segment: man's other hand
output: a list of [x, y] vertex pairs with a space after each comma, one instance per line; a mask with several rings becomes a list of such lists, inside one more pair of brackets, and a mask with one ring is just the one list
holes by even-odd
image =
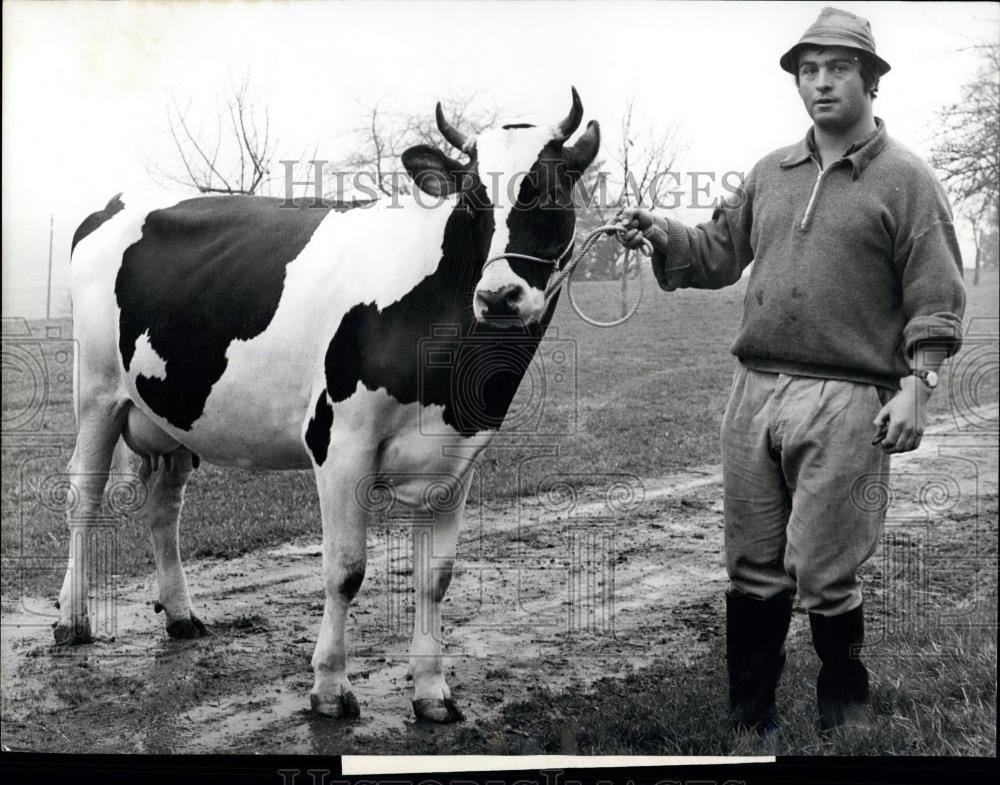
[[924, 430], [926, 418], [926, 404], [931, 392], [917, 377], [912, 375], [902, 378], [900, 391], [887, 403], [881, 409], [873, 422], [880, 435], [884, 432], [881, 442], [882, 448], [889, 453], [903, 453], [916, 449], [920, 444]]

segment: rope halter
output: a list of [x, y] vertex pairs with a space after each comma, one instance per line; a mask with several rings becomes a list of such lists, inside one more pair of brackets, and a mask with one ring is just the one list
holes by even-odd
[[[573, 309], [584, 322], [597, 327], [612, 327], [620, 325], [629, 320], [637, 312], [644, 293], [644, 284], [642, 276], [638, 276], [639, 286], [639, 297], [624, 317], [608, 322], [602, 322], [595, 320], [583, 313], [572, 294], [570, 275], [583, 257], [600, 236], [613, 233], [621, 243], [625, 230], [620, 224], [601, 225], [589, 233], [572, 259], [564, 267], [560, 268], [561, 261], [572, 249], [576, 241], [575, 235], [556, 259], [548, 259], [524, 254], [507, 252], [488, 258], [483, 265], [483, 272], [491, 264], [502, 259], [515, 259], [549, 265], [554, 268], [544, 292], [544, 298], [546, 310], [561, 286], [565, 283], [567, 296]], [[648, 238], [644, 238], [640, 250], [643, 256], [651, 257], [654, 248]], [[627, 274], [627, 270], [623, 270], [623, 275]]]

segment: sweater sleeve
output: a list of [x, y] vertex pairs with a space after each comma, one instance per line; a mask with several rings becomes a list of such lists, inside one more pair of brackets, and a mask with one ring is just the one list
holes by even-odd
[[895, 262], [901, 276], [903, 306], [906, 322], [903, 332], [903, 352], [910, 357], [918, 343], [928, 342], [950, 357], [960, 349], [962, 341], [962, 322], [965, 305], [965, 293], [961, 256], [947, 199], [936, 179], [931, 187], [926, 189], [917, 209], [910, 212], [897, 240], [897, 254]]
[[753, 215], [753, 197], [755, 189], [755, 172], [751, 171], [744, 186], [717, 207], [709, 221], [690, 227], [675, 218], [666, 217], [667, 230], [666, 247], [655, 245], [652, 260], [653, 271], [661, 288], [671, 291], [681, 288], [717, 289], [730, 285], [739, 280], [743, 271], [753, 260], [750, 237]]

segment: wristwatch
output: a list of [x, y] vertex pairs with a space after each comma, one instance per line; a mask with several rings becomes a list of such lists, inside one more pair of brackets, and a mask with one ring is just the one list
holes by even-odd
[[939, 376], [935, 371], [927, 370], [922, 370], [912, 369], [910, 375], [913, 375], [920, 379], [929, 389], [933, 390], [938, 386], [939, 380]]

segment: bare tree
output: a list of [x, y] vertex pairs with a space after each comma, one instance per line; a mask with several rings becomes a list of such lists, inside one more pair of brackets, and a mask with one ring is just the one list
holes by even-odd
[[[456, 153], [442, 137], [437, 128], [433, 113], [425, 111], [415, 112], [388, 109], [386, 99], [381, 99], [369, 104], [361, 103], [362, 119], [352, 131], [357, 141], [353, 152], [336, 164], [340, 171], [366, 177], [373, 188], [385, 196], [409, 192], [411, 185], [400, 169], [400, 157], [406, 149], [416, 144], [425, 144], [436, 147], [450, 156]], [[496, 124], [499, 112], [497, 105], [485, 106], [482, 93], [474, 93], [469, 95], [444, 99], [442, 104], [445, 114], [455, 126], [474, 135]]]
[[1000, 196], [1000, 43], [988, 43], [971, 47], [982, 59], [974, 78], [961, 87], [960, 100], [939, 110], [937, 117], [937, 138], [930, 161], [942, 174], [943, 179], [960, 211], [972, 225], [976, 244], [974, 285], [979, 283], [985, 225]]
[[254, 194], [270, 179], [276, 141], [272, 135], [269, 108], [254, 96], [248, 78], [244, 77], [233, 89], [232, 94], [219, 105], [217, 114], [206, 122], [194, 119], [190, 101], [183, 108], [172, 94], [166, 110], [168, 128], [176, 154], [176, 160], [166, 167], [156, 162], [146, 161], [146, 170], [154, 180], [194, 188], [203, 193]]
[[[658, 207], [664, 205], [672, 180], [665, 175], [671, 171], [685, 146], [677, 124], [663, 129], [642, 122], [636, 111], [634, 98], [629, 98], [621, 117], [619, 144], [610, 154], [614, 171], [608, 172], [602, 167], [594, 167], [585, 177], [582, 184], [590, 202], [580, 210], [581, 229], [587, 230], [610, 223], [620, 209], [631, 206]], [[595, 245], [597, 252], [593, 261], [585, 267], [584, 276], [589, 272], [594, 278], [618, 278], [621, 282], [621, 315], [628, 312], [628, 279], [633, 253], [612, 243]], [[639, 274], [636, 263], [633, 274]]]
[[370, 176], [371, 184], [383, 194], [389, 196], [401, 189], [405, 192], [406, 186], [401, 184], [397, 175], [399, 159], [403, 151], [409, 146], [406, 142], [409, 132], [409, 121], [398, 114], [386, 110], [383, 106], [384, 100], [380, 99], [371, 104], [362, 104], [364, 121], [352, 130], [358, 139], [355, 149], [337, 165], [340, 170]]
[[981, 263], [982, 269], [997, 269], [1000, 265], [1000, 200], [993, 202], [992, 209], [987, 212], [984, 224], [980, 231]]
[[995, 234], [989, 231], [995, 219], [998, 201], [996, 194], [981, 193], [968, 197], [959, 203], [959, 211], [968, 220], [973, 232], [975, 252], [974, 260], [973, 285], [979, 285], [984, 258], [988, 256], [986, 243], [994, 241]]
[[[606, 158], [594, 162], [583, 175], [577, 186], [577, 236], [584, 237], [597, 228], [611, 223], [619, 209], [620, 195], [612, 190], [618, 187], [611, 179]], [[573, 272], [573, 280], [612, 280], [616, 278], [623, 249], [616, 243], [599, 241], [592, 245], [587, 257], [580, 262]]]

